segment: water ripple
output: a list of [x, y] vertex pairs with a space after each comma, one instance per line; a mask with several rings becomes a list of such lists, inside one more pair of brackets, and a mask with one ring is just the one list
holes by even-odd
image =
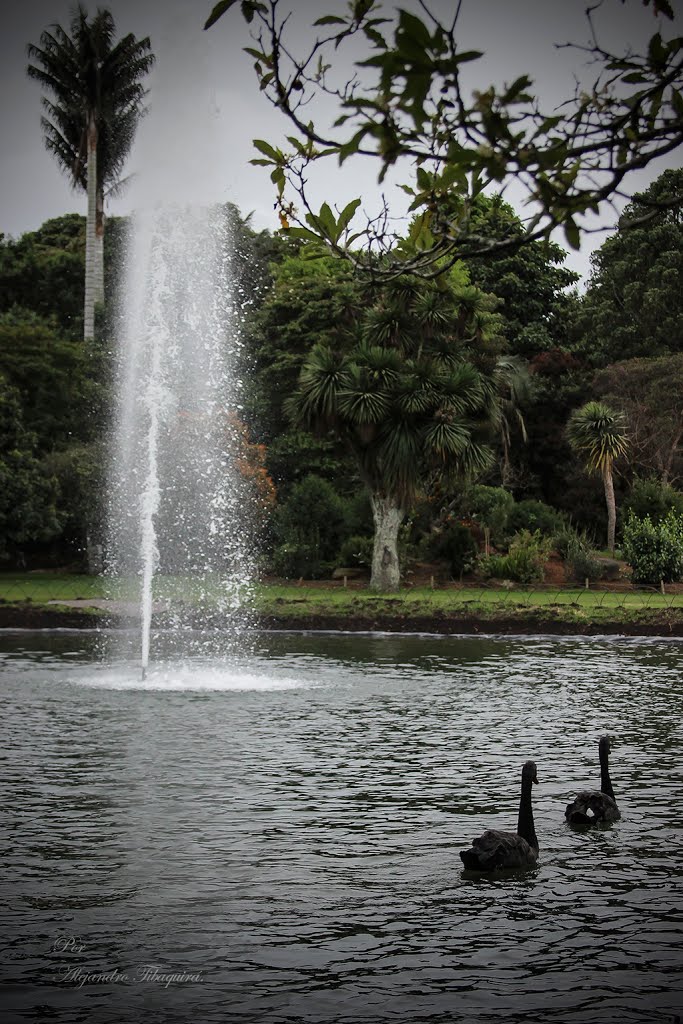
[[[19, 1019], [113, 1021], [358, 1022], [554, 1022], [558, 1024], [672, 1022], [683, 1006], [680, 934], [683, 927], [683, 775], [680, 752], [683, 676], [678, 645], [655, 641], [263, 635], [253, 654], [231, 665], [192, 661], [178, 670], [160, 660], [142, 685], [134, 665], [98, 663], [74, 637], [5, 636], [0, 672], [5, 738], [0, 759], [3, 859], [0, 919], [5, 939], [5, 1002]], [[457, 852], [487, 827], [515, 828], [521, 763], [532, 756], [539, 766], [534, 796], [541, 860], [534, 872], [482, 879], [463, 875]], [[583, 833], [564, 824], [563, 809], [578, 787], [598, 784], [597, 738], [605, 730], [613, 736], [613, 778], [623, 817], [615, 826]]]

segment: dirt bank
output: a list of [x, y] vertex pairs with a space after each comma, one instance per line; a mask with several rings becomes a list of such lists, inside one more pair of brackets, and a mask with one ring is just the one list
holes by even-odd
[[[613, 635], [683, 637], [683, 615], [680, 610], [663, 610], [644, 612], [639, 618], [608, 621], [594, 620], [589, 614], [582, 618], [543, 614], [525, 610], [515, 614], [503, 613], [484, 616], [449, 614], [445, 613], [427, 616], [387, 615], [264, 615], [257, 622], [257, 627], [269, 630], [387, 632], [468, 635], [486, 634], [561, 635]], [[58, 629], [130, 628], [137, 625], [137, 620], [126, 616], [115, 616], [108, 612], [96, 609], [91, 611], [23, 605], [0, 605], [0, 628], [19, 629]], [[164, 628], [163, 617], [155, 620], [156, 628]], [[221, 621], [215, 621], [215, 628], [221, 629]]]

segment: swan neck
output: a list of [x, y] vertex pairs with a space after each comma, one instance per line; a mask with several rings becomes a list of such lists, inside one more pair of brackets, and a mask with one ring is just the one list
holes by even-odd
[[608, 758], [608, 751], [601, 747], [599, 754], [600, 756], [601, 780], [601, 791], [613, 799], [615, 799], [612, 785], [609, 773]]
[[538, 841], [535, 832], [532, 805], [532, 782], [530, 778], [523, 778], [522, 783], [518, 822], [517, 833], [528, 842], [531, 847], [538, 849]]

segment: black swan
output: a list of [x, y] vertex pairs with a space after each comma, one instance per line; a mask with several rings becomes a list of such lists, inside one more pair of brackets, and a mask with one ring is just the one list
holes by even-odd
[[460, 856], [466, 869], [478, 871], [491, 871], [501, 868], [531, 868], [537, 864], [539, 848], [534, 826], [531, 797], [532, 785], [538, 782], [536, 764], [532, 761], [527, 761], [523, 767], [517, 833], [492, 830], [488, 830], [480, 837], [473, 840], [471, 849], [460, 851]]
[[599, 741], [599, 756], [601, 772], [601, 790], [586, 790], [579, 792], [573, 802], [567, 806], [565, 813], [566, 820], [571, 824], [578, 825], [591, 825], [617, 821], [621, 816], [615, 797], [609, 774], [608, 760], [610, 751], [610, 742], [608, 736], [602, 736]]

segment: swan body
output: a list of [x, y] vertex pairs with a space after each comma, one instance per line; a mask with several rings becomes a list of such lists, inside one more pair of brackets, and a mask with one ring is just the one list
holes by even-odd
[[567, 806], [565, 813], [566, 820], [573, 825], [591, 825], [615, 822], [620, 819], [621, 814], [615, 799], [610, 777], [608, 764], [610, 749], [609, 736], [602, 736], [599, 742], [599, 755], [601, 770], [601, 790], [586, 790], [579, 792], [572, 803]]
[[470, 849], [460, 851], [460, 857], [466, 869], [487, 872], [499, 869], [524, 869], [534, 867], [538, 861], [539, 845], [535, 834], [531, 801], [532, 784], [537, 783], [537, 770], [534, 762], [528, 760], [523, 767], [519, 815], [517, 832], [489, 830], [479, 837], [474, 839]]

